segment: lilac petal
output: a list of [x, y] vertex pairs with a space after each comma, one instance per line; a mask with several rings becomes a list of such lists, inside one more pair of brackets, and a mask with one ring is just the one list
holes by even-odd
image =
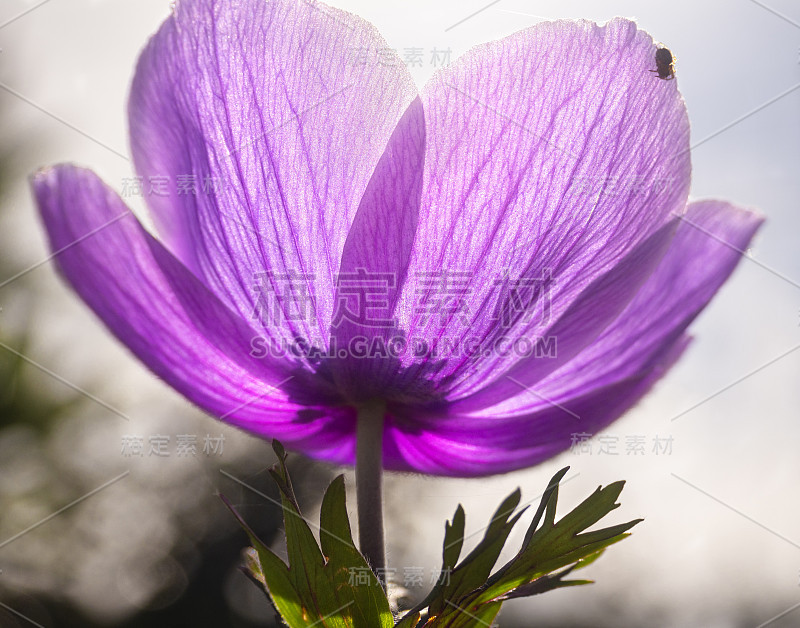
[[[719, 290], [735, 268], [763, 220], [760, 215], [721, 201], [700, 201], [689, 205], [667, 255], [625, 310], [591, 345], [563, 367], [532, 387], [550, 400], [579, 394], [583, 391], [603, 387], [641, 372], [682, 337], [686, 329]], [[523, 394], [492, 408], [500, 413], [541, 407], [542, 400]]]
[[[425, 137], [424, 113], [420, 99], [416, 99], [400, 121], [370, 181], [347, 238], [343, 251], [331, 333], [338, 347], [347, 347], [355, 338], [363, 338], [371, 347], [376, 340], [387, 341], [398, 332], [392, 317], [397, 298], [405, 281], [407, 267], [417, 228], [422, 180]], [[335, 371], [339, 387], [347, 397], [353, 399], [374, 397], [386, 390], [397, 389], [397, 373], [395, 361], [376, 357], [370, 360], [360, 359], [347, 350], [336, 362]]]
[[[506, 333], [512, 339], [536, 334], [538, 325], [559, 320], [585, 288], [610, 271], [685, 208], [690, 175], [688, 118], [675, 82], [659, 80], [653, 73], [655, 46], [650, 37], [628, 20], [616, 19], [602, 27], [586, 22], [549, 22], [475, 49], [436, 76], [423, 92], [427, 130], [426, 169], [417, 237], [410, 261], [407, 280], [396, 309], [401, 328], [420, 338], [489, 338], [498, 333], [495, 283], [505, 270], [515, 277], [540, 278], [552, 274], [551, 309], [548, 321], [519, 319]], [[479, 386], [489, 376], [512, 365], [494, 355], [469, 365], [452, 358], [440, 372], [440, 379], [456, 376], [456, 389], [448, 383], [447, 393], [463, 395]], [[448, 271], [469, 274], [452, 288], [462, 292], [464, 311], [428, 315], [417, 304], [441, 293], [442, 282], [430, 281]], [[637, 283], [620, 284], [616, 295], [620, 308], [636, 293]], [[600, 316], [582, 336], [586, 343], [598, 334], [610, 320]]]
[[[237, 1], [195, 0], [180, 2], [141, 55], [130, 99], [130, 126], [136, 169], [144, 178], [169, 177], [166, 196], [151, 194], [147, 198], [156, 224], [168, 247], [232, 309], [247, 318], [259, 318], [267, 338], [327, 339], [334, 299], [333, 279], [338, 270], [345, 239], [370, 178], [399, 119], [417, 94], [412, 79], [398, 55], [387, 54], [388, 46], [372, 25], [350, 14], [316, 2], [245, 0]], [[289, 289], [302, 291], [304, 312], [281, 312], [277, 321], [264, 311]], [[181, 193], [179, 179], [194, 176], [198, 189], [196, 194]], [[207, 179], [216, 184], [216, 192], [203, 189]]]
[[[569, 363], [534, 386], [509, 399], [498, 398], [496, 405], [474, 413], [458, 413], [456, 404], [439, 414], [395, 419], [392, 428], [392, 464], [397, 468], [410, 468], [442, 474], [482, 475], [482, 467], [492, 474], [530, 466], [570, 447], [572, 433], [597, 433], [635, 404], [679, 357], [687, 343], [686, 330], [734, 270], [764, 218], [721, 201], [692, 202], [664, 259], [617, 320], [589, 347]], [[454, 452], [449, 459], [444, 452]]]
[[[511, 351], [512, 366], [506, 369], [495, 368], [501, 371], [491, 383], [478, 387], [477, 391], [457, 401], [453, 404], [459, 411], [470, 411], [493, 405], [497, 400], [515, 397], [522, 387], [532, 386], [554, 371], [567, 364], [598, 336], [602, 329], [619, 316], [638, 289], [647, 281], [663, 257], [673, 239], [679, 220], [677, 218], [664, 226], [634, 249], [616, 266], [589, 285], [570, 305], [566, 312], [546, 330], [542, 337], [545, 342], [551, 342], [552, 353], [545, 351], [547, 344], [542, 345], [543, 350], [541, 355], [534, 351], [516, 359]], [[484, 362], [497, 362], [504, 357], [500, 355]], [[467, 380], [467, 385], [480, 386], [477, 382]]]
[[251, 357], [252, 328], [224, 305], [156, 240], [145, 231], [121, 199], [92, 172], [66, 165], [41, 171], [33, 179], [33, 187], [58, 267], [70, 284], [116, 336], [155, 373], [197, 405], [228, 422], [263, 435], [282, 438], [289, 444], [307, 451], [347, 447], [346, 437], [351, 433], [352, 419], [344, 413], [295, 403], [283, 389], [290, 390], [287, 380], [297, 373], [288, 361]]
[[671, 247], [661, 264], [622, 314], [595, 342], [564, 368], [554, 373], [541, 383], [544, 391], [557, 395], [566, 388], [573, 390], [605, 386], [611, 381], [634, 374], [647, 366], [657, 356], [678, 340], [690, 324], [705, 307], [728, 278], [742, 258], [747, 247], [764, 220], [759, 214], [736, 207], [726, 202], [709, 200], [690, 203]]

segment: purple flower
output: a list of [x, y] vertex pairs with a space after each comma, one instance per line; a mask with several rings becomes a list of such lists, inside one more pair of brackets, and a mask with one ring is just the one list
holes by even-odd
[[384, 443], [386, 468], [456, 476], [488, 475], [533, 465], [569, 447], [572, 433], [599, 431], [636, 403], [680, 356], [688, 344], [687, 327], [729, 276], [763, 219], [722, 201], [687, 202], [690, 179], [689, 122], [676, 82], [655, 75], [655, 44], [630, 21], [545, 23], [474, 49], [440, 72], [418, 93], [403, 62], [368, 22], [313, 1], [183, 0], [144, 49], [133, 81], [129, 109], [133, 158], [159, 238], [146, 231], [115, 192], [91, 172], [68, 164], [47, 168], [33, 177], [34, 190], [60, 271], [116, 336], [159, 376], [203, 409], [252, 433], [280, 439], [289, 447], [337, 464], [354, 462], [356, 407], [379, 399], [386, 403]]

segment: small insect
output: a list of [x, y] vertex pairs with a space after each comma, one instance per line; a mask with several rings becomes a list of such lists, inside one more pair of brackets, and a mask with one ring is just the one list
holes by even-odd
[[670, 80], [675, 78], [674, 61], [671, 51], [666, 48], [660, 48], [656, 50], [655, 58], [657, 69], [650, 71], [658, 74], [658, 78], [665, 80]]

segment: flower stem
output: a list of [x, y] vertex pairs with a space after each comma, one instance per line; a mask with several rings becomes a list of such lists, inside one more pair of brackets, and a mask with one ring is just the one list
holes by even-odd
[[362, 406], [358, 410], [356, 456], [356, 480], [360, 551], [364, 556], [383, 587], [386, 588], [382, 488], [383, 452], [383, 434], [385, 402], [373, 402]]

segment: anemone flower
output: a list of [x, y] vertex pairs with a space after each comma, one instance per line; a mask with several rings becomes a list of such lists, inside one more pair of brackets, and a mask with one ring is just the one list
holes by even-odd
[[687, 202], [691, 170], [687, 110], [674, 81], [659, 78], [653, 39], [629, 20], [615, 19], [603, 26], [579, 20], [544, 23], [473, 49], [442, 69], [419, 92], [402, 60], [367, 21], [315, 2], [280, 0], [181, 0], [141, 54], [128, 102], [132, 153], [157, 236], [145, 229], [119, 195], [90, 171], [69, 164], [47, 168], [34, 175], [34, 190], [59, 270], [108, 328], [158, 376], [206, 411], [235, 426], [327, 462], [353, 464], [360, 449], [379, 467], [451, 476], [484, 476], [532, 466], [568, 448], [574, 432], [596, 433], [633, 406], [683, 353], [688, 344], [687, 327], [730, 275], [761, 222], [760, 216], [719, 200]]

